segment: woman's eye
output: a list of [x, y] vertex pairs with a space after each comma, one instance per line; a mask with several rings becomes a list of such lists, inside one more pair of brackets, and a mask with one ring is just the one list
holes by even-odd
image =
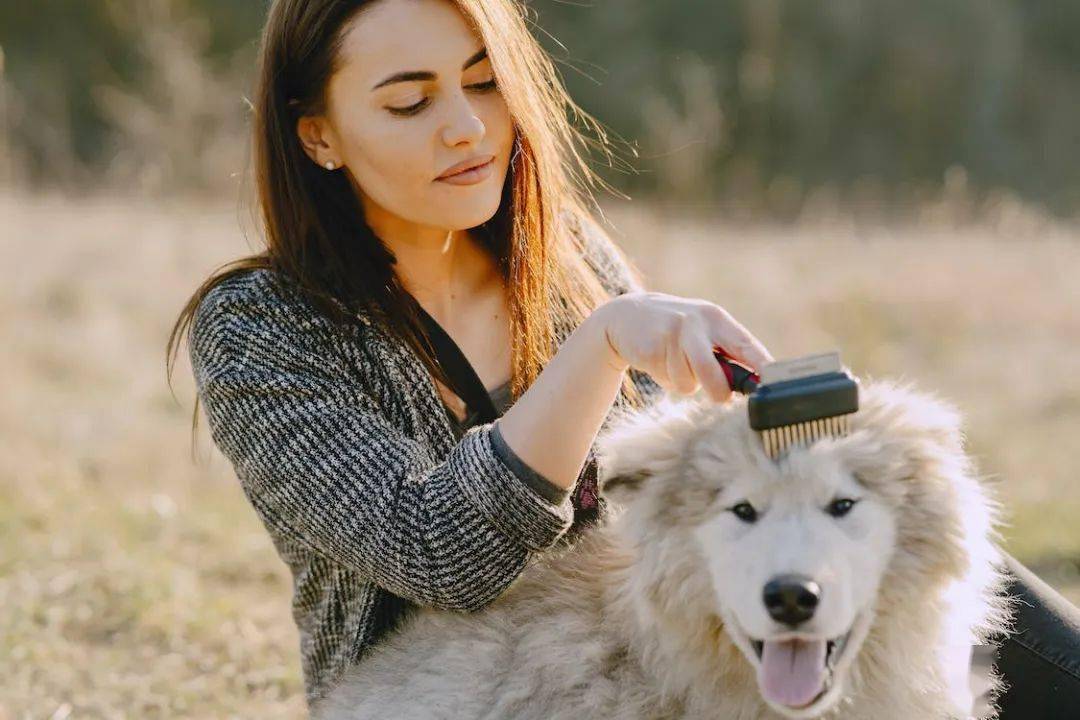
[[[396, 115], [413, 115], [420, 111], [430, 103], [431, 98], [426, 98], [413, 105], [401, 108], [391, 107], [387, 107], [387, 110]], [[497, 83], [495, 79], [485, 82], [471, 85], [466, 87], [482, 92], [493, 90], [497, 87]]]
[[826, 508], [826, 512], [832, 516], [838, 518], [847, 514], [858, 500], [847, 498], [836, 498]]
[[749, 502], [740, 502], [730, 508], [731, 512], [740, 520], [747, 523], [752, 523], [756, 521], [758, 515], [756, 510]]
[[413, 105], [403, 108], [387, 107], [387, 110], [394, 114], [401, 115], [410, 115], [414, 114], [423, 108], [430, 102], [430, 98], [426, 98]]

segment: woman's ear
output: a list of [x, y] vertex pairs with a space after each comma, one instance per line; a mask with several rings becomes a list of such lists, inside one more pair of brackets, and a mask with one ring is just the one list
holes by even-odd
[[318, 165], [331, 170], [341, 166], [342, 162], [337, 151], [336, 137], [325, 116], [303, 116], [298, 119], [296, 129], [299, 140], [305, 152], [312, 161]]

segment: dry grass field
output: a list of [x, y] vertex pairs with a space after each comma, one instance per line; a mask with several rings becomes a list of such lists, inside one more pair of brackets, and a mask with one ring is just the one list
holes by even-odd
[[[212, 447], [202, 418], [193, 456], [189, 435], [194, 386], [182, 347], [173, 397], [165, 381], [164, 348], [168, 330], [187, 295], [217, 264], [248, 251], [239, 223], [251, 224], [234, 203], [155, 202], [117, 198], [81, 201], [3, 193], [0, 197], [0, 378], [0, 718], [300, 718], [304, 716], [296, 631], [289, 613], [290, 579], [225, 461]], [[780, 358], [834, 349], [858, 375], [905, 377], [956, 402], [966, 415], [969, 446], [983, 472], [997, 485], [1009, 513], [1006, 546], [1074, 600], [1080, 602], [1080, 487], [1075, 445], [1080, 419], [1080, 241], [1075, 232], [1016, 213], [979, 225], [955, 226], [939, 218], [903, 227], [821, 220], [794, 229], [669, 220], [641, 205], [611, 207], [619, 241], [640, 264], [653, 289], [710, 299], [729, 309]]]

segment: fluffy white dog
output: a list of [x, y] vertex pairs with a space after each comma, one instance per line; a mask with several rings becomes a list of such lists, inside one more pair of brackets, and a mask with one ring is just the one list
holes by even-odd
[[607, 522], [583, 535], [572, 547], [543, 555], [496, 601], [475, 614], [420, 609], [354, 668], [312, 712], [317, 720], [476, 718], [661, 720], [841, 717], [880, 720], [966, 717], [949, 685], [948, 649], [987, 640], [1004, 629], [1008, 614], [994, 528], [998, 511], [964, 451], [959, 414], [953, 406], [904, 384], [864, 381], [849, 435], [795, 448], [774, 462], [765, 455], [758, 435], [749, 428], [744, 395], [720, 405], [704, 399], [668, 399], [611, 423], [598, 441], [603, 492], [612, 504]]

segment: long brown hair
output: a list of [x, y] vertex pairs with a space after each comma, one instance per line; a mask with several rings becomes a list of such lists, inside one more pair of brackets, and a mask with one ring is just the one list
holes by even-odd
[[[388, 329], [412, 347], [435, 377], [453, 387], [435, 360], [412, 299], [394, 273], [394, 256], [364, 222], [362, 208], [345, 174], [321, 172], [304, 152], [294, 129], [299, 116], [324, 112], [326, 85], [335, 69], [347, 23], [374, 0], [274, 0], [262, 32], [254, 100], [253, 147], [257, 200], [264, 230], [265, 250], [219, 266], [188, 300], [172, 329], [166, 350], [166, 369], [170, 385], [180, 336], [190, 332], [192, 318], [203, 297], [215, 286], [231, 276], [256, 269], [271, 269], [292, 282], [335, 322], [347, 322], [363, 309], [382, 319]], [[602, 124], [580, 109], [568, 95], [549, 56], [529, 33], [527, 10], [516, 0], [452, 0], [485, 44], [499, 86], [514, 122], [516, 138], [499, 208], [492, 219], [472, 230], [494, 255], [506, 281], [513, 342], [511, 394], [516, 399], [531, 384], [554, 353], [553, 295], [564, 298], [575, 325], [609, 297], [583, 258], [585, 232], [605, 234], [587, 208], [595, 204], [587, 187], [611, 188], [593, 172], [578, 146], [599, 148], [609, 160], [621, 163]], [[641, 400], [627, 372], [623, 390], [634, 405]], [[592, 139], [567, 118], [568, 110], [598, 136]], [[198, 428], [198, 396], [191, 427]]]

